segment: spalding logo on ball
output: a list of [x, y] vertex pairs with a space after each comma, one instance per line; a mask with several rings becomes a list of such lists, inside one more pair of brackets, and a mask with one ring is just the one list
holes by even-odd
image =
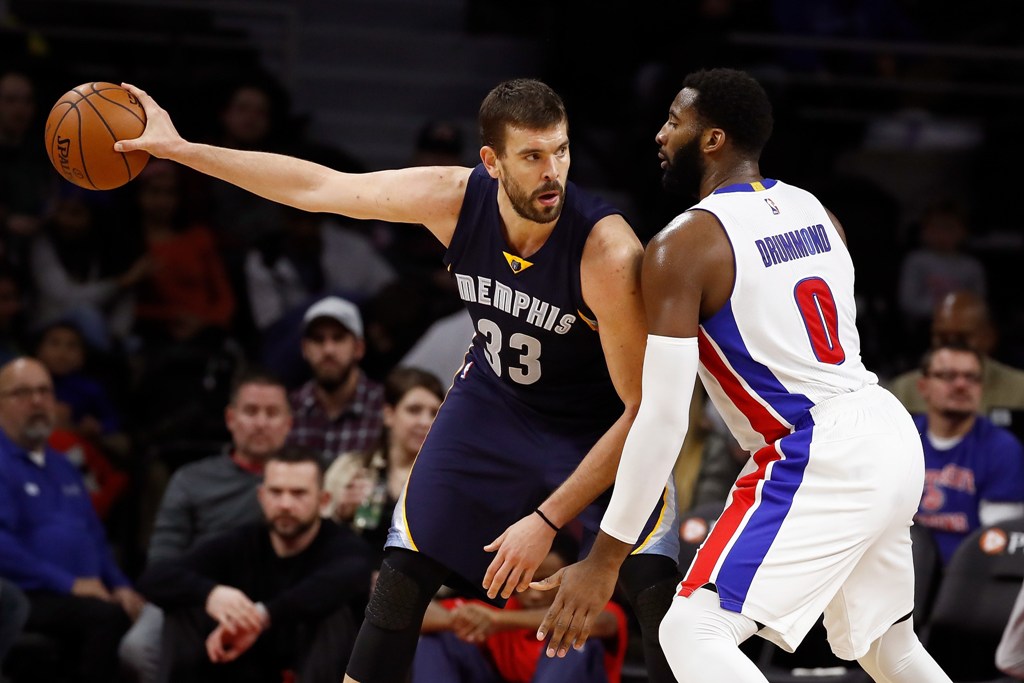
[[122, 186], [138, 175], [148, 162], [150, 155], [145, 151], [116, 152], [113, 148], [115, 141], [139, 137], [145, 129], [146, 114], [138, 98], [118, 85], [106, 82], [94, 82], [80, 85], [66, 92], [52, 108], [46, 121], [45, 134], [46, 152], [55, 169], [67, 180], [83, 188], [94, 190], [109, 190]]

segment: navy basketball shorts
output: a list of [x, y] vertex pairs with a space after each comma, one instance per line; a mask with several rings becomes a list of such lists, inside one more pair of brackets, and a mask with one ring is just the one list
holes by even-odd
[[[487, 599], [480, 584], [494, 555], [482, 548], [544, 501], [571, 473], [609, 426], [607, 421], [556, 420], [541, 414], [508, 396], [494, 379], [486, 376], [490, 368], [477, 368], [457, 376], [435, 419], [413, 467], [405, 489], [397, 505], [386, 545], [421, 552], [446, 566], [456, 575], [448, 584]], [[650, 518], [633, 552], [662, 554], [677, 559], [679, 549], [678, 518], [674, 486], [669, 486]], [[611, 492], [606, 493], [581, 513], [584, 552], [591, 545]], [[489, 602], [502, 605], [501, 598]]]

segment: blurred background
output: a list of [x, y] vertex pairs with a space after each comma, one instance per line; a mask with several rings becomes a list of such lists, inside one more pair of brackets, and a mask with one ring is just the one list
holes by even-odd
[[503, 4], [481, 0], [268, 0], [237, 2], [174, 0], [8, 0], [0, 5], [0, 61], [28, 65], [36, 79], [39, 119], [62, 92], [83, 81], [104, 80], [139, 83], [170, 111], [185, 137], [216, 139], [227, 99], [241, 82], [258, 82], [272, 95], [268, 142], [338, 167], [377, 169], [410, 164], [422, 128], [430, 120], [456, 126], [455, 159], [469, 165], [477, 160], [475, 116], [480, 99], [499, 79], [531, 75], [548, 81], [567, 99], [572, 125], [574, 180], [605, 193], [627, 209], [645, 240], [680, 209], [661, 196], [653, 137], [684, 73], [697, 67], [726, 65], [748, 69], [768, 88], [777, 109], [776, 133], [764, 157], [763, 172], [815, 190], [846, 225], [859, 272], [868, 361], [886, 375], [918, 355], [927, 315], [898, 300], [900, 265], [907, 253], [922, 245], [921, 217], [937, 203], [955, 206], [965, 224], [954, 247], [982, 260], [987, 278], [985, 290], [1002, 330], [1001, 356], [1020, 365], [1023, 312], [1017, 303], [1014, 270], [1024, 248], [1024, 232], [1015, 208], [1014, 163], [1022, 149], [1017, 114], [1024, 98], [1024, 57], [1019, 22], [1009, 20], [1011, 1], [981, 0], [969, 8], [912, 0], [714, 0], [616, 3], [597, 9], [593, 3], [524, 1]]
[[654, 138], [685, 75], [696, 68], [726, 66], [748, 70], [765, 86], [775, 106], [775, 132], [762, 158], [761, 172], [815, 192], [844, 224], [855, 263], [862, 354], [884, 383], [913, 369], [930, 342], [935, 307], [952, 291], [988, 306], [983, 352], [1007, 365], [1024, 369], [1024, 319], [1019, 272], [1024, 246], [1016, 173], [1024, 147], [1024, 29], [1010, 0], [940, 3], [921, 0], [707, 0], [588, 3], [564, 0], [0, 0], [0, 363], [23, 353], [39, 357], [56, 379], [66, 437], [58, 449], [76, 454], [119, 559], [131, 576], [141, 570], [153, 515], [167, 477], [180, 466], [220, 450], [229, 438], [222, 417], [232, 379], [247, 365], [271, 366], [294, 389], [311, 378], [298, 352], [302, 313], [310, 301], [329, 292], [350, 299], [364, 316], [367, 351], [360, 368], [379, 382], [440, 324], [466, 346], [460, 302], [442, 265], [443, 248], [423, 229], [291, 211], [172, 164], [154, 160], [134, 182], [111, 192], [82, 191], [59, 178], [44, 153], [43, 128], [50, 106], [71, 87], [91, 81], [132, 82], [154, 96], [188, 140], [291, 154], [351, 172], [421, 164], [477, 164], [476, 114], [481, 99], [499, 80], [515, 77], [543, 78], [565, 97], [570, 117], [573, 180], [619, 204], [644, 242], [687, 206], [662, 194]]

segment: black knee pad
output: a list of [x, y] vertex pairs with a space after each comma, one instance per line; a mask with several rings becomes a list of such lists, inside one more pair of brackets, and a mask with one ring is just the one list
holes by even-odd
[[682, 578], [675, 559], [665, 556], [652, 554], [630, 555], [623, 564], [620, 573], [620, 580], [634, 614], [641, 628], [645, 663], [647, 668], [648, 680], [652, 683], [668, 683], [676, 680], [660, 646], [659, 631], [661, 622], [671, 604], [677, 586]]
[[364, 622], [357, 636], [348, 667], [348, 674], [361, 683], [393, 683], [406, 680], [418, 640], [424, 613], [429, 603], [448, 576], [448, 569], [419, 553], [400, 549], [389, 549], [385, 555], [374, 590], [366, 609]]
[[365, 612], [365, 619], [373, 625], [388, 631], [404, 630], [412, 626], [419, 628], [427, 606], [443, 582], [448, 572], [435, 562], [417, 553], [405, 552], [388, 552], [382, 563], [376, 583]]
[[642, 629], [645, 633], [657, 634], [661, 622], [670, 606], [678, 584], [678, 580], [664, 580], [639, 592], [635, 597], [633, 604], [635, 614]]
[[666, 556], [653, 555], [632, 555], [624, 562], [620, 574], [620, 578], [627, 597], [643, 630], [656, 633], [661, 620], [670, 605], [677, 586], [682, 577], [675, 562]]
[[393, 568], [389, 563], [383, 562], [373, 592], [365, 611], [365, 618], [369, 623], [386, 630], [393, 631], [406, 629], [415, 622], [417, 616], [421, 617], [427, 604], [422, 598], [422, 593], [419, 586], [415, 580]]

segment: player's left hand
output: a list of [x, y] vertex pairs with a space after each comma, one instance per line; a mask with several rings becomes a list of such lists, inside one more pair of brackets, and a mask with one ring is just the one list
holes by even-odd
[[511, 596], [514, 590], [522, 592], [528, 588], [536, 570], [545, 559], [550, 549], [555, 533], [537, 514], [530, 514], [509, 527], [496, 539], [484, 547], [485, 552], [498, 552], [486, 571], [482, 586], [486, 589], [488, 597], [494, 599], [500, 593], [502, 598], [507, 599]]
[[550, 641], [546, 650], [547, 657], [565, 657], [570, 646], [579, 650], [585, 643], [596, 619], [605, 608], [613, 593], [618, 575], [617, 570], [586, 559], [561, 569], [544, 580], [530, 583], [530, 587], [539, 590], [559, 589], [555, 599], [544, 618], [537, 632], [537, 640], [542, 640], [550, 634]]

